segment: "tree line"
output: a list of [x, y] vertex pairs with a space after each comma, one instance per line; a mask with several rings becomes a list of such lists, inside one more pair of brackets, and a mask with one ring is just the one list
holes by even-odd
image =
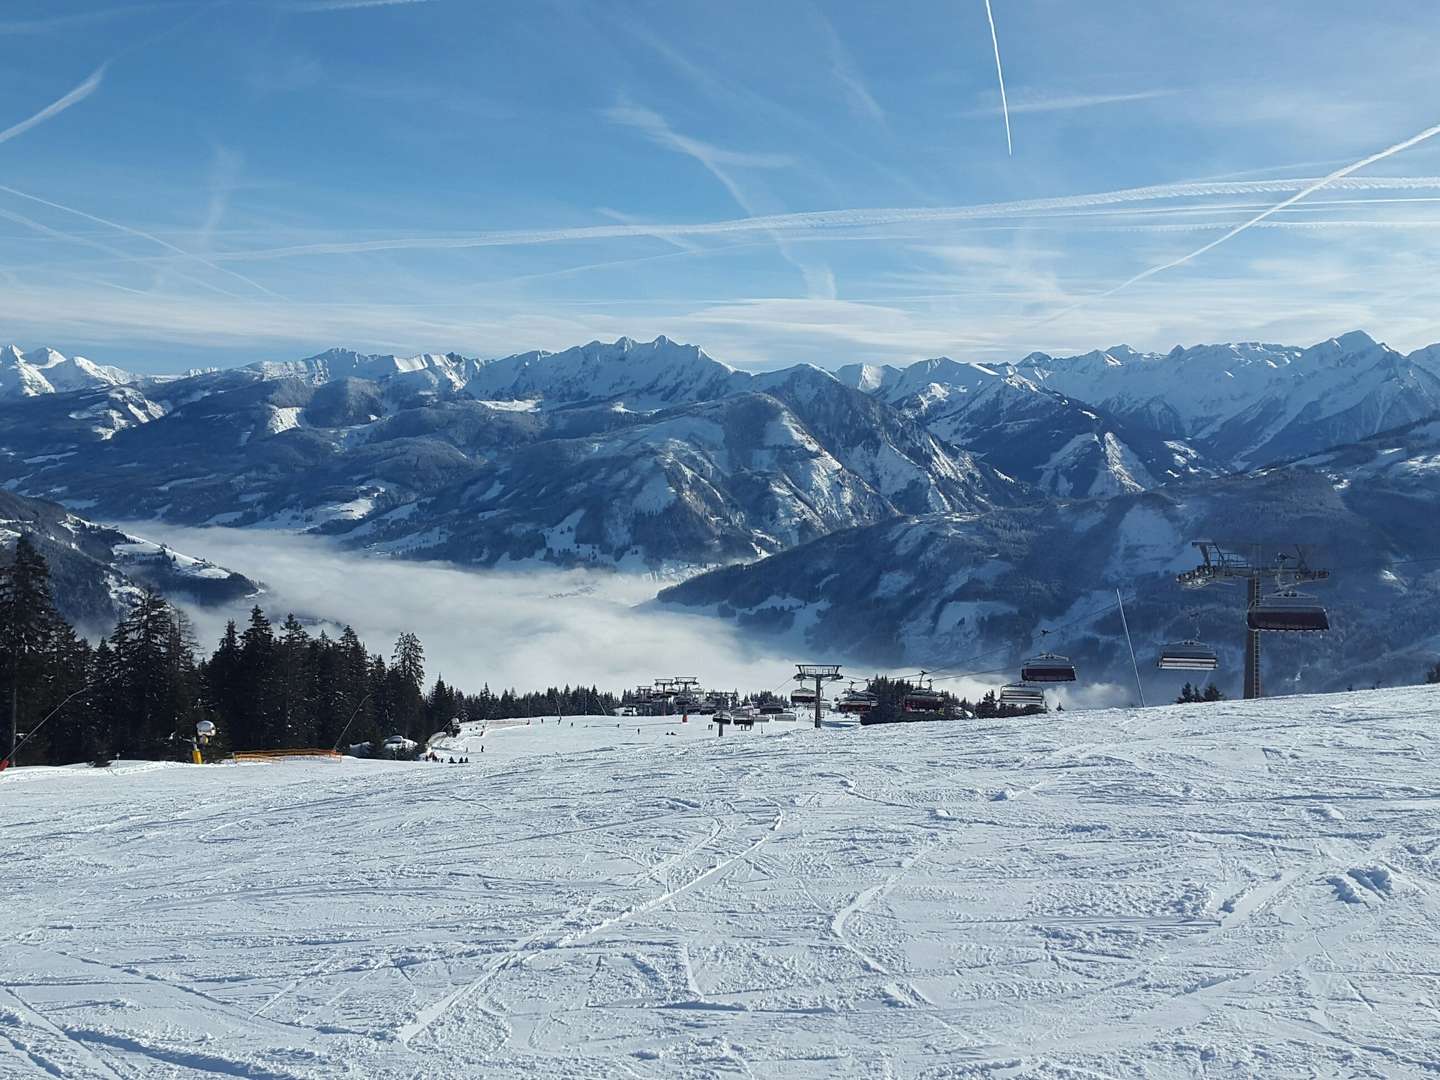
[[187, 754], [198, 723], [207, 719], [217, 726], [214, 751], [377, 746], [387, 737], [399, 734], [423, 746], [430, 735], [460, 722], [564, 713], [571, 715], [612, 712], [617, 699], [592, 687], [555, 687], [539, 692], [466, 693], [438, 677], [426, 687], [424, 646], [413, 632], [401, 634], [388, 657], [370, 651], [348, 625], [337, 637], [310, 630], [291, 613], [277, 627], [257, 604], [243, 628], [230, 621], [214, 651], [203, 657], [188, 617], [154, 591], [144, 591], [108, 636], [92, 646], [55, 610], [46, 560], [23, 534], [10, 564], [0, 568], [0, 713], [6, 724], [0, 735], [0, 759], [15, 764], [56, 764], [129, 758], [171, 758]]

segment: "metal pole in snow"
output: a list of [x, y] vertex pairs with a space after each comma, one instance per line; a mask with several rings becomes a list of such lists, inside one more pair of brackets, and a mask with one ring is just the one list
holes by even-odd
[[1130, 653], [1141, 707], [1145, 707], [1145, 702], [1142, 683], [1135, 654], [1120, 590], [1116, 588], [1117, 599], [1122, 619], [1122, 623]]

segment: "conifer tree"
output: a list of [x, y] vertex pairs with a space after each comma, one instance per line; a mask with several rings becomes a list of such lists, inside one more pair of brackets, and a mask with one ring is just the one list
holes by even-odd
[[174, 629], [172, 611], [157, 591], [147, 590], [117, 626], [110, 639], [114, 673], [112, 706], [115, 710], [112, 749], [117, 755], [154, 756], [162, 754], [170, 743], [179, 719], [174, 713], [178, 695], [175, 685]]
[[236, 747], [241, 749], [278, 746], [275, 740], [279, 734], [276, 648], [272, 625], [258, 604], [252, 609], [246, 630], [240, 636], [240, 680], [243, 690], [232, 736]]
[[56, 638], [62, 623], [54, 607], [51, 595], [48, 564], [27, 536], [23, 534], [17, 539], [12, 563], [0, 570], [0, 700], [3, 704], [5, 727], [0, 756], [8, 760], [13, 756], [19, 733], [42, 718], [43, 688], [47, 667], [56, 646]]
[[312, 714], [309, 634], [291, 612], [282, 625], [282, 633], [276, 645], [275, 660], [275, 677], [277, 696], [275, 724], [276, 728], [270, 740], [271, 745], [297, 747], [313, 742], [314, 726]]

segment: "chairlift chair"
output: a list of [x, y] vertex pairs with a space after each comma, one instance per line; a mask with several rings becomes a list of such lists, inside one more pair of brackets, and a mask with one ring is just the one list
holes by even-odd
[[1218, 666], [1218, 657], [1214, 649], [1197, 640], [1190, 639], [1163, 645], [1155, 666], [1163, 670], [1214, 671]]
[[924, 712], [929, 713], [941, 711], [944, 707], [944, 694], [931, 688], [915, 688], [908, 692], [902, 699], [902, 710], [906, 712]]
[[1056, 683], [1076, 681], [1077, 677], [1075, 666], [1067, 657], [1051, 653], [1044, 653], [1026, 660], [1022, 666], [1020, 676], [1022, 683]]
[[1002, 685], [998, 698], [998, 704], [1002, 706], [1012, 706], [1021, 708], [1038, 707], [1043, 710], [1048, 708], [1043, 690], [1038, 687], [1026, 685], [1022, 683]]
[[1327, 611], [1315, 596], [1298, 592], [1292, 588], [1262, 597], [1248, 609], [1247, 624], [1250, 630], [1290, 632], [1326, 632], [1330, 627]]
[[852, 687], [840, 695], [837, 704], [837, 711], [843, 714], [863, 714], [878, 706], [878, 697], [869, 691], [857, 690]]

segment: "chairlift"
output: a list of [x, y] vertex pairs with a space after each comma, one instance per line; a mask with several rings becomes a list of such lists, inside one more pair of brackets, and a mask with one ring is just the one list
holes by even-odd
[[1320, 632], [1329, 630], [1330, 625], [1326, 609], [1314, 595], [1301, 593], [1293, 589], [1287, 589], [1265, 596], [1250, 606], [1247, 615], [1247, 625], [1252, 630], [1290, 632]]
[[797, 718], [796, 714], [780, 705], [761, 705], [752, 715], [755, 720], [764, 721], [795, 721]]
[[999, 705], [1022, 708], [1037, 707], [1043, 711], [1047, 711], [1047, 704], [1043, 690], [1038, 687], [1027, 685], [1023, 683], [1015, 683], [1002, 686], [997, 700]]
[[1183, 641], [1168, 643], [1163, 646], [1156, 662], [1156, 667], [1163, 670], [1208, 671], [1218, 668], [1218, 657], [1214, 649], [1197, 640], [1188, 639]]
[[858, 690], [852, 687], [840, 695], [837, 702], [837, 711], [843, 714], [863, 714], [878, 706], [878, 696], [867, 690]]
[[1076, 681], [1077, 676], [1075, 666], [1067, 657], [1052, 653], [1044, 653], [1026, 660], [1022, 666], [1020, 676], [1022, 683], [1056, 683]]
[[934, 690], [932, 685], [925, 687], [917, 687], [906, 693], [902, 700], [902, 711], [907, 712], [920, 712], [931, 713], [943, 711], [945, 704], [945, 698], [942, 692]]
[[815, 690], [801, 687], [794, 690], [790, 695], [790, 702], [795, 706], [806, 705], [814, 706], [817, 698]]

